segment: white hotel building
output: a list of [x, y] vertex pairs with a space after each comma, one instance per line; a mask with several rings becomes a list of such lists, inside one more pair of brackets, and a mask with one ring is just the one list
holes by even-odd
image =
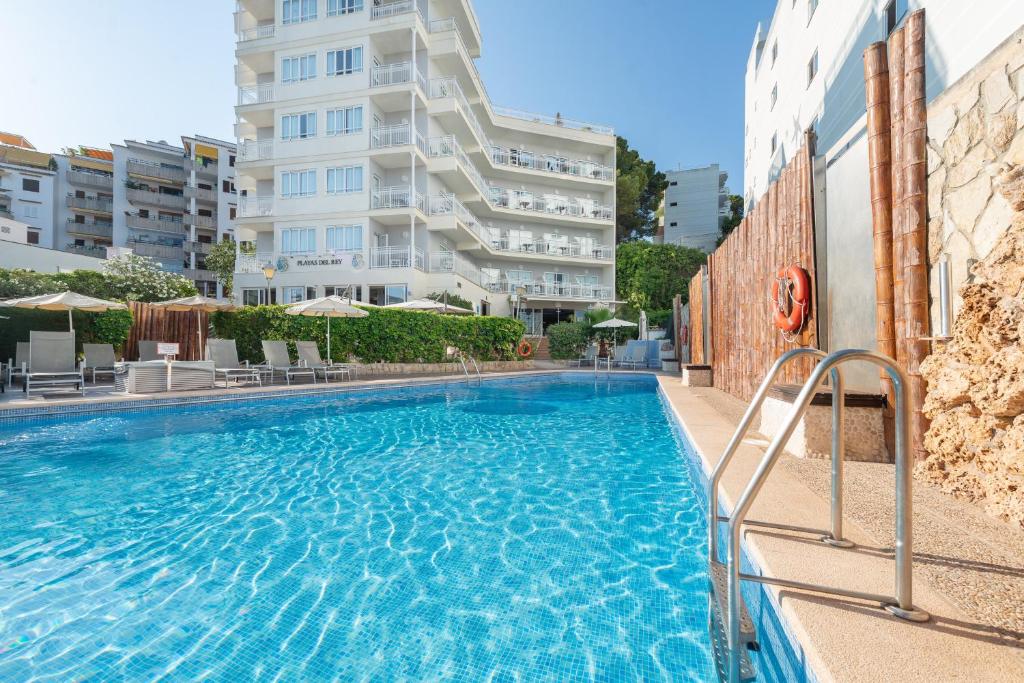
[[[474, 63], [481, 50], [478, 22], [469, 0], [239, 0], [236, 15], [239, 155], [237, 167], [239, 256], [234, 288], [242, 303], [291, 302], [335, 292], [347, 292], [362, 301], [383, 305], [446, 290], [472, 302], [478, 311], [503, 316], [517, 311], [535, 334], [551, 323], [614, 299], [615, 136], [610, 128], [506, 110], [491, 105]], [[269, 286], [263, 270], [269, 263], [275, 270]]]

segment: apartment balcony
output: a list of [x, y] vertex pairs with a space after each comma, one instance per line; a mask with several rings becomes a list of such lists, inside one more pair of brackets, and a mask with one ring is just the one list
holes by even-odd
[[610, 221], [614, 220], [614, 209], [609, 206], [601, 205], [589, 200], [573, 199], [559, 195], [547, 194], [538, 197], [531, 192], [492, 187], [490, 202], [494, 208], [531, 212], [556, 217], [576, 218], [589, 220]]
[[477, 191], [486, 199], [490, 193], [490, 185], [478, 171], [454, 136], [450, 135], [427, 139], [427, 155], [431, 158], [439, 158], [452, 157], [457, 160]]
[[102, 221], [78, 222], [69, 218], [66, 225], [66, 232], [70, 234], [79, 235], [95, 238], [99, 238], [111, 240], [113, 235], [113, 228], [111, 223]]
[[453, 194], [444, 194], [429, 197], [428, 207], [430, 216], [453, 216], [485, 244], [490, 244], [492, 240], [492, 230], [483, 226], [472, 212], [470, 211]]
[[135, 229], [157, 231], [174, 235], [184, 236], [186, 232], [184, 224], [179, 220], [175, 220], [167, 218], [147, 217], [142, 217], [137, 214], [128, 214], [126, 217], [126, 223], [128, 227]]
[[184, 183], [187, 175], [183, 167], [166, 165], [155, 162], [146, 161], [137, 159], [129, 159], [126, 165], [126, 169], [128, 174], [146, 178], [153, 179], [179, 184]]
[[185, 214], [182, 219], [185, 224], [199, 228], [215, 230], [217, 227], [217, 217]]
[[186, 278], [195, 281], [216, 281], [218, 276], [212, 271], [204, 269], [184, 268], [182, 274]]
[[370, 84], [371, 88], [381, 88], [410, 83], [416, 80], [425, 91], [427, 87], [426, 82], [423, 76], [411, 61], [401, 62], [374, 66], [371, 70]]
[[264, 160], [272, 159], [274, 154], [274, 143], [272, 139], [267, 139], [258, 141], [248, 140], [243, 141], [239, 148], [238, 160], [244, 162]]
[[408, 246], [389, 246], [385, 247], [374, 247], [369, 249], [369, 269], [383, 269], [406, 268], [414, 267], [419, 270], [424, 271], [424, 254], [421, 249]]
[[610, 181], [614, 179], [615, 173], [614, 169], [594, 162], [579, 160], [574, 160], [547, 154], [536, 154], [523, 150], [508, 149], [492, 145], [489, 149], [489, 153], [492, 163], [496, 165], [588, 179], [604, 181]]
[[242, 86], [238, 88], [238, 106], [244, 106], [258, 104], [270, 103], [274, 101], [275, 90], [273, 84], [261, 84], [250, 86]]
[[422, 21], [422, 16], [415, 0], [400, 0], [379, 4], [374, 4], [371, 9], [371, 20], [380, 20], [415, 12]]
[[480, 144], [486, 148], [491, 145], [474, 111], [456, 78], [452, 77], [445, 78], [437, 78], [429, 80], [428, 97], [433, 100], [453, 99], [457, 108], [465, 119], [469, 127], [477, 137]]
[[186, 252], [204, 255], [209, 254], [213, 243], [196, 241], [186, 241], [184, 244], [184, 249]]
[[105, 174], [85, 171], [79, 171], [68, 169], [66, 172], [66, 180], [71, 184], [109, 190], [113, 188], [113, 176], [109, 174]]
[[[276, 27], [274, 24], [264, 24], [252, 28], [242, 29], [237, 32], [237, 41], [240, 43], [247, 43], [252, 41], [275, 37]], [[248, 47], [245, 44], [238, 47]]]
[[472, 283], [488, 290], [494, 282], [494, 278], [480, 270], [476, 265], [454, 252], [438, 252], [430, 254], [429, 263], [429, 272], [434, 273], [452, 273], [460, 276]]
[[555, 240], [535, 240], [527, 241], [505, 237], [499, 237], [491, 242], [490, 246], [493, 251], [525, 256], [548, 256], [563, 259], [575, 259], [612, 262], [614, 255], [614, 247], [607, 245], [598, 245], [585, 241], [571, 240], [567, 238]]
[[184, 196], [187, 198], [194, 198], [200, 201], [212, 203], [216, 203], [217, 199], [217, 195], [216, 190], [196, 187], [187, 184], [184, 188]]
[[13, 214], [8, 206], [0, 205], [0, 217], [9, 219], [13, 219]]
[[185, 199], [184, 195], [169, 194], [146, 190], [130, 188], [126, 190], [126, 196], [129, 202], [133, 204], [141, 204], [171, 209], [179, 211], [183, 211], [185, 207]]
[[72, 195], [66, 196], [66, 207], [74, 209], [98, 213], [111, 214], [112, 212], [113, 203], [111, 199], [101, 198], [79, 197]]
[[162, 260], [175, 261], [181, 261], [184, 257], [184, 252], [181, 246], [169, 245], [161, 244], [147, 241], [135, 240], [129, 240], [127, 243], [133, 250], [136, 255], [148, 257]]
[[425, 212], [425, 204], [423, 195], [418, 192], [413, 192], [409, 186], [385, 187], [371, 193], [371, 209], [405, 209], [414, 207]]
[[[410, 124], [398, 124], [394, 125], [378, 127], [371, 130], [370, 135], [370, 145], [372, 149], [384, 149], [394, 147], [406, 146], [412, 144], [412, 129]], [[422, 136], [421, 136], [417, 132], [416, 137], [422, 147]]]
[[523, 282], [504, 280], [499, 280], [492, 283], [489, 288], [492, 293], [505, 294], [518, 294], [521, 287], [524, 291], [524, 296], [528, 298], [540, 298], [558, 300], [602, 301], [606, 302], [613, 300], [613, 292], [611, 286], [599, 285], [588, 285], [539, 281], [531, 282]]
[[94, 258], [107, 259], [107, 248], [103, 246], [86, 246], [82, 245], [68, 244], [60, 250], [65, 252]]
[[269, 217], [273, 215], [274, 211], [274, 197], [242, 196], [238, 198], [237, 212], [238, 218], [248, 218]]
[[277, 263], [279, 255], [271, 253], [248, 253], [238, 252], [236, 255], [235, 268], [234, 272], [237, 274], [262, 274], [264, 266], [269, 263]]

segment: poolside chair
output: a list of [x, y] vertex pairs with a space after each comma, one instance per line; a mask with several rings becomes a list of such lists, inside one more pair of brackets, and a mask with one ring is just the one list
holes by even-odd
[[329, 382], [329, 378], [332, 376], [336, 377], [343, 376], [348, 379], [352, 378], [351, 368], [347, 365], [343, 364], [333, 364], [329, 365], [322, 360], [316, 343], [309, 341], [296, 341], [296, 347], [299, 355], [300, 363], [305, 367], [311, 368], [324, 377], [325, 382]]
[[23, 371], [23, 367], [28, 364], [29, 358], [29, 342], [17, 342], [15, 358], [8, 361], [7, 370], [7, 384], [13, 386], [13, 381], [15, 377], [22, 377]]
[[84, 371], [77, 365], [75, 347], [75, 332], [48, 332], [30, 331], [28, 362], [22, 366], [25, 394], [30, 395], [35, 386], [39, 391], [48, 388], [70, 388], [84, 395], [85, 391]]
[[283, 373], [289, 386], [293, 376], [311, 376], [315, 385], [316, 381], [316, 369], [292, 364], [289, 355], [286, 341], [274, 341], [262, 340], [262, 346], [266, 361], [264, 366], [270, 370], [271, 381], [276, 373]]
[[617, 362], [620, 367], [624, 367], [629, 366], [632, 370], [638, 367], [647, 367], [647, 349], [645, 345], [641, 344], [631, 344], [626, 346], [625, 354]]
[[83, 344], [83, 358], [82, 365], [83, 375], [87, 372], [91, 371], [92, 375], [92, 382], [96, 384], [96, 373], [109, 375], [113, 379], [115, 372], [116, 359], [112, 344]]
[[598, 352], [598, 346], [595, 344], [591, 344], [586, 350], [584, 354], [578, 358], [569, 360], [568, 364], [577, 367], [582, 367], [584, 364], [589, 365], [593, 365]]
[[147, 361], [164, 360], [164, 357], [157, 353], [157, 349], [160, 342], [154, 341], [139, 341], [139, 361], [143, 362]]
[[218, 376], [224, 376], [225, 388], [229, 388], [231, 380], [242, 381], [254, 381], [262, 386], [262, 375], [259, 368], [249, 366], [248, 361], [244, 364], [239, 361], [235, 340], [209, 339], [207, 343], [207, 354], [214, 363], [215, 369], [215, 381]]

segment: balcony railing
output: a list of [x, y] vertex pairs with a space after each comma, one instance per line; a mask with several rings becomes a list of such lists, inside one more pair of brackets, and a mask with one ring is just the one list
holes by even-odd
[[258, 141], [248, 140], [243, 141], [239, 148], [239, 161], [252, 161], [269, 159], [273, 157], [274, 149], [273, 139], [267, 139]]
[[195, 281], [216, 281], [217, 277], [213, 271], [202, 269], [185, 268], [182, 273], [185, 278]]
[[271, 253], [245, 253], [239, 252], [236, 256], [235, 273], [240, 274], [262, 274], [264, 266], [269, 263], [277, 263], [277, 256]]
[[73, 184], [108, 189], [112, 188], [113, 182], [113, 176], [109, 174], [73, 170], [69, 169], [66, 173], [66, 178], [68, 182]]
[[[412, 130], [410, 124], [398, 124], [373, 128], [370, 133], [370, 144], [372, 149], [378, 149], [409, 145], [411, 141]], [[422, 141], [422, 138], [417, 132], [417, 138]]]
[[112, 239], [113, 231], [112, 224], [108, 222], [76, 222], [72, 219], [68, 219], [67, 223], [66, 232], [72, 234], [76, 234], [108, 239]]
[[494, 233], [492, 229], [482, 225], [473, 213], [468, 210], [453, 194], [443, 194], [430, 197], [429, 206], [429, 214], [434, 215], [453, 215], [484, 242], [488, 244], [492, 242]]
[[564, 128], [610, 135], [614, 134], [614, 129], [609, 126], [566, 119], [558, 115], [554, 116], [523, 111], [510, 108], [491, 105], [492, 111], [497, 115]]
[[525, 291], [525, 296], [582, 300], [593, 301], [610, 301], [612, 297], [612, 288], [604, 285], [589, 285], [538, 281], [532, 282], [523, 282], [504, 280], [499, 280], [492, 283], [489, 288], [492, 293], [513, 294], [518, 293], [518, 288], [522, 287]]
[[253, 86], [243, 86], [238, 88], [238, 105], [241, 106], [273, 102], [274, 98], [274, 88], [273, 84], [260, 84]]
[[425, 91], [427, 87], [425, 79], [416, 66], [410, 61], [401, 62], [374, 66], [371, 71], [370, 87], [385, 87], [409, 83], [415, 79]]
[[170, 194], [138, 189], [127, 189], [126, 194], [128, 201], [134, 204], [145, 204], [180, 210], [184, 210], [185, 204], [185, 197], [181, 195]]
[[455, 157], [462, 166], [481, 194], [485, 199], [489, 197], [490, 191], [490, 186], [476, 168], [454, 136], [450, 135], [431, 138], [427, 141], [427, 150], [428, 156], [433, 158], [446, 157]]
[[557, 195], [543, 195], [539, 197], [531, 192], [491, 187], [491, 203], [493, 207], [596, 220], [609, 221], [614, 219], [614, 212], [611, 206], [600, 205], [593, 201], [574, 199]]
[[452, 77], [431, 79], [429, 86], [429, 98], [434, 99], [454, 98], [474, 132], [478, 137], [480, 143], [486, 147], [490, 143], [471, 106], [456, 78]]
[[385, 209], [410, 208], [414, 206], [420, 210], [425, 212], [425, 205], [423, 195], [418, 192], [412, 192], [410, 186], [396, 186], [383, 188], [372, 193], [371, 204], [371, 209]]
[[195, 198], [198, 200], [210, 202], [216, 202], [217, 198], [215, 189], [210, 189], [195, 187], [187, 184], [184, 189], [184, 196], [190, 198]]
[[274, 197], [269, 197], [245, 196], [239, 198], [237, 207], [238, 211], [237, 213], [240, 218], [267, 217], [272, 216], [274, 211]]
[[373, 247], [369, 249], [370, 254], [369, 265], [370, 269], [393, 268], [405, 268], [414, 267], [419, 270], [424, 270], [424, 255], [422, 250], [418, 248], [414, 249], [409, 246], [389, 246], [385, 247]]
[[383, 19], [407, 13], [414, 12], [419, 13], [419, 9], [415, 0], [397, 0], [399, 1], [385, 3], [373, 6], [371, 10], [371, 20]]
[[107, 251], [106, 247], [100, 246], [87, 246], [81, 245], [69, 244], [62, 248], [62, 251], [66, 252], [95, 258], [106, 259], [107, 257]]
[[494, 283], [494, 278], [480, 270], [475, 264], [454, 252], [439, 252], [430, 254], [430, 272], [442, 272], [454, 273], [461, 276], [471, 282], [486, 289]]
[[159, 244], [153, 242], [138, 240], [130, 240], [126, 243], [132, 248], [134, 253], [141, 256], [145, 256], [153, 258], [180, 261], [184, 258], [184, 250], [179, 246]]
[[183, 167], [169, 166], [158, 163], [136, 159], [128, 159], [126, 166], [126, 170], [130, 174], [159, 179], [179, 183], [184, 183], [186, 176], [186, 172]]
[[182, 219], [186, 225], [191, 225], [199, 228], [216, 229], [217, 225], [217, 221], [216, 217], [208, 216], [185, 214]]
[[103, 198], [77, 197], [69, 194], [66, 198], [66, 206], [70, 208], [106, 213], [112, 213], [112, 200]]
[[184, 250], [187, 252], [205, 255], [210, 253], [212, 244], [208, 242], [192, 241], [184, 241]]
[[491, 242], [492, 250], [520, 254], [526, 254], [556, 256], [562, 258], [576, 258], [592, 260], [602, 260], [611, 261], [615, 252], [611, 246], [603, 245], [597, 245], [568, 239], [552, 240], [533, 240], [527, 241], [505, 237], [500, 237]]
[[126, 216], [126, 224], [130, 227], [136, 229], [157, 231], [177, 235], [184, 235], [186, 231], [184, 224], [179, 220], [167, 218], [147, 217], [143, 217], [136, 214], [130, 214]]
[[523, 150], [513, 150], [491, 145], [490, 150], [490, 157], [494, 164], [577, 177], [601, 180], [610, 180], [614, 178], [614, 170], [608, 167], [594, 162], [579, 160], [573, 160], [546, 154], [539, 155]]
[[5, 205], [0, 205], [0, 217], [11, 219], [13, 219], [13, 214], [9, 207]]
[[266, 24], [250, 28], [240, 30], [238, 34], [238, 42], [245, 42], [274, 37], [275, 33], [275, 24]]

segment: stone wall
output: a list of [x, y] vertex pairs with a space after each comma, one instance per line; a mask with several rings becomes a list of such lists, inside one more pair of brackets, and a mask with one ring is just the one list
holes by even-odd
[[917, 466], [917, 476], [940, 485], [944, 490], [976, 502], [994, 515], [1024, 527], [1024, 302], [1024, 28], [929, 105], [929, 259], [931, 269], [932, 331], [939, 335], [938, 263], [942, 257], [950, 260], [954, 298], [953, 340], [935, 343], [934, 352], [921, 367], [929, 388], [923, 409], [931, 422], [925, 444], [930, 456]]

